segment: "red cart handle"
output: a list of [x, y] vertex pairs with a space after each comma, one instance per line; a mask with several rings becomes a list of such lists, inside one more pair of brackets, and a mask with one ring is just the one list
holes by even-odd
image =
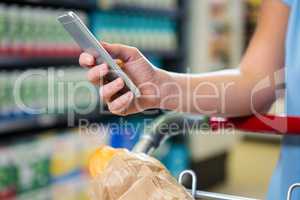
[[300, 135], [300, 117], [281, 116], [267, 115], [259, 115], [255, 116], [239, 118], [230, 118], [226, 119], [222, 118], [211, 118], [209, 123], [212, 130], [218, 130], [224, 128], [233, 128], [244, 131], [258, 133], [265, 133], [283, 135], [287, 134], [290, 135]]

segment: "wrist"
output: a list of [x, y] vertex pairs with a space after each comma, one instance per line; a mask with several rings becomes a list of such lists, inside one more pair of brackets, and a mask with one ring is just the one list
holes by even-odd
[[159, 92], [159, 96], [157, 104], [157, 108], [158, 108], [166, 110], [177, 110], [179, 107], [181, 92], [181, 87], [175, 76], [171, 73], [160, 69], [157, 69], [158, 84]]

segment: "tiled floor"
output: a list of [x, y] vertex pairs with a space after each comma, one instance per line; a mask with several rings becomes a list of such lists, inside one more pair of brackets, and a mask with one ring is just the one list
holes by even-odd
[[280, 146], [279, 144], [274, 144], [249, 141], [243, 141], [234, 148], [230, 157], [229, 170], [229, 178], [226, 184], [217, 187], [212, 189], [212, 191], [220, 192], [262, 199], [264, 199], [267, 192], [268, 188], [269, 181], [275, 167], [278, 158]]

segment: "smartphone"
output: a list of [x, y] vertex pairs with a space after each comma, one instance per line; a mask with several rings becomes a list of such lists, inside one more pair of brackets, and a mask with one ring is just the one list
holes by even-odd
[[137, 87], [127, 75], [120, 67], [91, 32], [78, 16], [73, 12], [70, 12], [58, 17], [58, 20], [77, 43], [83, 51], [88, 53], [94, 56], [97, 64], [103, 63], [103, 61], [107, 63], [110, 68], [111, 73], [110, 74], [110, 81], [120, 76], [124, 80], [125, 84], [130, 91], [132, 91], [135, 97], [140, 97], [141, 95], [140, 91]]

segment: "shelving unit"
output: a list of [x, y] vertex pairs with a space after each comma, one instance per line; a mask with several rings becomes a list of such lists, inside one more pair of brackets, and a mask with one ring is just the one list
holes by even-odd
[[[27, 68], [36, 68], [53, 66], [74, 65], [78, 65], [78, 56], [76, 57], [61, 57], [57, 56], [47, 57], [32, 57], [10, 56], [1, 56], [0, 54], [0, 70], [24, 70]], [[149, 56], [157, 56], [167, 60], [178, 60], [182, 59], [182, 55], [180, 52], [152, 51], [145, 51], [141, 50], [141, 51], [146, 57]]]
[[[147, 57], [158, 57], [162, 60], [164, 68], [171, 71], [184, 72], [185, 56], [187, 50], [184, 38], [185, 34], [184, 21], [188, 2], [183, 0], [179, 0], [178, 3], [180, 9], [168, 10], [164, 9], [144, 8], [137, 6], [132, 6], [116, 5], [109, 9], [118, 12], [130, 12], [142, 14], [146, 14], [148, 16], [160, 16], [169, 18], [177, 22], [178, 41], [179, 49], [178, 51], [153, 51], [141, 50], [145, 55]], [[41, 68], [78, 65], [78, 57], [48, 56], [29, 57], [27, 56], [14, 56], [0, 55], [0, 70], [9, 71], [33, 69]], [[65, 116], [25, 116], [27, 117], [9, 121], [5, 120], [0, 122], [0, 135], [5, 136], [12, 134], [23, 132], [30, 132], [36, 130], [45, 130], [55, 128], [67, 127], [65, 121]], [[81, 10], [85, 12], [91, 12], [97, 9], [102, 10], [97, 6], [95, 1], [85, 1], [63, 0], [56, 1], [52, 0], [5, 0], [0, 2], [8, 6], [11, 5], [28, 6], [40, 8], [42, 7], [51, 8], [56, 8]], [[101, 121], [108, 116], [101, 116], [92, 114], [84, 117], [90, 119]]]
[[[40, 44], [45, 45], [43, 36], [47, 37], [49, 32], [43, 21], [33, 25], [39, 29], [47, 29], [47, 31], [40, 35], [39, 30], [29, 37], [30, 49], [27, 49], [26, 42], [21, 44], [22, 46], [21, 52], [26, 51], [26, 55], [22, 55], [19, 50], [15, 48], [22, 39], [27, 38], [28, 31], [23, 31], [21, 36], [14, 26], [10, 32], [6, 32], [1, 29], [1, 7], [0, 8], [0, 35], [9, 33], [12, 38], [8, 38], [9, 43], [12, 39], [12, 47], [7, 48], [0, 45], [0, 74], [5, 73], [4, 80], [0, 75], [0, 85], [5, 85], [4, 90], [0, 88], [0, 103], [3, 97], [5, 100], [3, 105], [8, 102], [7, 99], [13, 100], [15, 98], [6, 98], [1, 91], [12, 91], [12, 85], [2, 84], [8, 74], [13, 74], [9, 78], [8, 82], [12, 82], [17, 79], [13, 76], [22, 72], [39, 69], [45, 70], [49, 68], [57, 70], [61, 69], [74, 70], [79, 69], [78, 58], [74, 53], [79, 50], [70, 48], [69, 40], [64, 41], [64, 35], [61, 40], [54, 40], [61, 34], [54, 23], [55, 17], [63, 11], [71, 10], [80, 11], [86, 17], [90, 17], [91, 13], [97, 12], [110, 13], [117, 13], [124, 16], [131, 15], [137, 18], [146, 18], [158, 22], [157, 18], [176, 24], [169, 31], [173, 31], [176, 35], [176, 48], [151, 48], [147, 49], [139, 48], [142, 53], [154, 64], [166, 70], [177, 72], [185, 72], [186, 58], [188, 51], [186, 40], [186, 15], [188, 0], [178, 0], [178, 9], [145, 8], [147, 7], [116, 5], [109, 9], [100, 8], [96, 5], [96, 1], [62, 0], [2, 0], [0, 5], [5, 5], [2, 10], [6, 10], [6, 6], [13, 8], [13, 16], [24, 8], [28, 8], [27, 13], [31, 14], [32, 10], [37, 12], [32, 19], [41, 18], [46, 14], [46, 24], [49, 20], [52, 23], [50, 27], [54, 26], [54, 37], [47, 38], [46, 45], [48, 41], [58, 44], [61, 49], [49, 49], [47, 45], [45, 48], [46, 55], [42, 54], [40, 49], [32, 50], [32, 46], [36, 47], [35, 42], [36, 36], [40, 36], [38, 41], [44, 41]], [[160, 110], [156, 110], [150, 114], [141, 114], [125, 117], [118, 117], [108, 112], [104, 113], [99, 113], [99, 109], [85, 115], [74, 114], [72, 124], [69, 123], [67, 114], [52, 114], [32, 115], [21, 112], [19, 112], [19, 108], [7, 109], [13, 112], [8, 113], [6, 108], [0, 107], [0, 154], [2, 145], [9, 148], [20, 142], [23, 146], [23, 140], [29, 138], [34, 143], [50, 132], [54, 138], [59, 137], [64, 134], [69, 129], [71, 133], [73, 128], [78, 128], [80, 119], [85, 119], [91, 124], [112, 124], [120, 123], [121, 128], [115, 138], [113, 131], [109, 129], [110, 139], [107, 144], [117, 147], [131, 148], [138, 138], [138, 134], [132, 133], [138, 129], [140, 135], [142, 133], [145, 120], [151, 121], [162, 114]], [[178, 151], [180, 152], [185, 140], [181, 138], [174, 139]], [[29, 99], [35, 103], [39, 104], [38, 100], [34, 99], [38, 93], [33, 92], [29, 92]], [[130, 123], [137, 127], [122, 127], [122, 120], [126, 123]], [[16, 24], [25, 22], [30, 24], [31, 20], [24, 21], [22, 17]], [[145, 32], [145, 26], [150, 25], [142, 22], [141, 27]], [[176, 167], [171, 172], [178, 171], [177, 166], [182, 166], [176, 163]], [[158, 28], [165, 30], [162, 24], [159, 24]], [[186, 158], [181, 161], [183, 162], [188, 159], [186, 154], [182, 152]], [[175, 154], [167, 158], [172, 160]], [[122, 139], [118, 134], [125, 134]], [[66, 46], [68, 52], [63, 52]], [[43, 81], [37, 84], [44, 85]], [[48, 11], [43, 13], [43, 8]], [[165, 47], [161, 43], [159, 47]], [[0, 189], [0, 200], [2, 194]], [[151, 23], [149, 28], [153, 28]], [[130, 30], [140, 32], [135, 29]], [[0, 163], [0, 173], [2, 171]], [[17, 192], [18, 195], [23, 193]], [[129, 133], [134, 135], [126, 135]], [[44, 86], [41, 87], [46, 90]]]
[[88, 0], [81, 1], [67, 0], [54, 0], [56, 1], [50, 0], [2, 0], [3, 3], [8, 4], [12, 4], [28, 6], [34, 6], [41, 7], [41, 6], [53, 8], [57, 8], [74, 9], [83, 10], [87, 11], [95, 9], [96, 6], [95, 2]]
[[[54, 129], [62, 129], [69, 128], [68, 122], [67, 120], [67, 116], [63, 115], [37, 115], [35, 116], [29, 116], [22, 118], [17, 119], [13, 121], [8, 120], [0, 123], [0, 138], [7, 140], [18, 139], [18, 137], [22, 137], [36, 134], [49, 130]], [[111, 114], [104, 114], [100, 115], [96, 113], [92, 113], [88, 115], [75, 115], [75, 123], [71, 126], [75, 127], [78, 126], [79, 119], [85, 119], [89, 121], [89, 123], [95, 123], [100, 121], [104, 123], [112, 119], [117, 118]]]
[[24, 57], [8, 56], [2, 57], [4, 56], [0, 56], [0, 70], [25, 70], [29, 68], [37, 68], [53, 66], [61, 66], [66, 65], [64, 66], [73, 65], [78, 65], [78, 57], [35, 57], [37, 58], [29, 57]]
[[[239, 63], [244, 46], [243, 42], [244, 40], [243, 36], [244, 24], [243, 16], [244, 12], [244, 1], [231, 1], [222, 0], [218, 1], [198, 1], [194, 11], [192, 11], [194, 16], [192, 22], [195, 27], [189, 38], [193, 38], [189, 41], [190, 45], [194, 47], [190, 55], [190, 64], [193, 68], [193, 72], [203, 72], [214, 71], [236, 67]], [[201, 7], [201, 10], [196, 10]]]
[[[131, 149], [146, 125], [163, 113], [157, 110], [125, 117], [121, 117], [111, 114], [98, 98], [98, 88], [92, 88], [91, 92], [68, 90], [75, 83], [84, 83], [91, 85], [86, 79], [85, 70], [79, 67], [78, 59], [79, 49], [58, 23], [55, 17], [69, 10], [75, 10], [87, 24], [93, 13], [113, 13], [120, 19], [143, 19], [132, 26], [124, 27], [122, 23], [116, 23], [114, 27], [110, 26], [106, 27], [116, 35], [125, 30], [133, 33], [128, 45], [139, 47], [140, 51], [155, 65], [171, 71], [180, 72], [185, 72], [185, 56], [187, 52], [185, 41], [185, 22], [187, 0], [178, 0], [178, 9], [149, 8], [132, 5], [115, 5], [109, 9], [99, 8], [95, 0], [3, 0], [0, 4], [0, 174], [5, 174], [5, 180], [0, 180], [0, 199], [42, 199], [56, 199], [57, 193], [60, 199], [83, 199], [82, 194], [88, 186], [83, 184], [87, 179], [86, 174], [88, 157], [95, 149], [104, 144], [108, 144], [112, 146]], [[188, 163], [187, 151], [182, 152], [184, 140], [180, 138], [175, 144], [175, 153], [166, 153], [164, 158], [172, 173], [179, 171], [178, 167]], [[32, 114], [26, 113], [24, 108], [17, 106], [14, 90], [19, 77], [23, 77], [23, 72], [44, 73], [45, 77], [33, 76], [23, 81], [18, 93], [23, 104], [29, 108], [45, 108], [44, 114]], [[93, 111], [83, 115], [76, 112], [76, 105], [85, 109], [89, 102], [96, 106]], [[95, 18], [96, 26], [99, 20], [104, 27], [103, 18]], [[170, 42], [171, 46], [165, 45], [165, 41]], [[82, 126], [81, 120], [88, 124]], [[174, 164], [175, 159], [182, 161]], [[50, 84], [49, 76], [53, 77]], [[181, 151], [181, 157], [176, 154]], [[90, 27], [93, 32], [93, 28], [90, 22]], [[71, 96], [73, 103], [69, 102]], [[136, 39], [138, 33], [140, 38]], [[152, 33], [156, 33], [155, 38]], [[99, 126], [104, 128], [99, 130]]]
[[169, 17], [175, 19], [180, 19], [184, 14], [185, 13], [181, 10], [173, 9], [160, 9], [150, 8], [146, 8], [135, 6], [129, 6], [119, 5], [117, 4], [112, 7], [112, 10], [119, 11], [127, 11], [139, 13], [149, 14], [157, 16], [164, 16]]
[[[38, 6], [38, 7], [42, 6], [52, 8], [57, 8], [74, 9], [87, 11], [91, 11], [97, 9], [104, 10], [104, 11], [108, 9], [106, 9], [99, 8], [95, 1], [87, 0], [83, 1], [65, 0], [54, 0], [56, 1], [50, 0], [4, 0], [0, 3], [11, 4], [21, 5], [28, 6]], [[185, 14], [184, 11], [175, 9], [161, 9], [142, 7], [132, 5], [125, 5], [117, 4], [110, 8], [109, 9], [110, 10], [126, 12], [128, 12], [127, 11], [139, 13], [148, 14], [159, 16], [165, 16], [176, 19], [182, 18], [180, 17]]]

